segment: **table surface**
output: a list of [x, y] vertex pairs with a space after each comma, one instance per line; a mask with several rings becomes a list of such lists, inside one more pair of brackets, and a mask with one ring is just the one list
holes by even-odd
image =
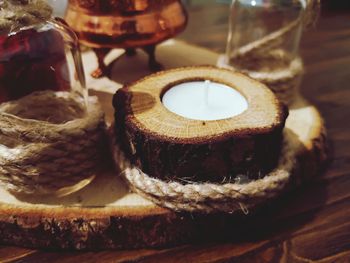
[[[318, 107], [326, 121], [331, 147], [332, 159], [326, 171], [309, 184], [291, 193], [284, 201], [284, 207], [276, 213], [283, 213], [282, 220], [269, 225], [245, 238], [222, 243], [215, 243], [198, 245], [189, 245], [163, 250], [112, 251], [90, 252], [68, 252], [35, 250], [23, 248], [0, 246], [0, 262], [141, 262], [350, 262], [350, 126], [350, 12], [345, 10], [339, 11], [323, 11], [320, 20], [316, 28], [305, 33], [301, 46], [301, 53], [305, 61], [306, 71], [301, 89], [303, 95]], [[189, 7], [190, 21], [187, 30], [179, 37], [188, 41], [220, 52], [224, 52], [227, 29], [227, 5], [221, 4], [207, 6], [197, 5]]]

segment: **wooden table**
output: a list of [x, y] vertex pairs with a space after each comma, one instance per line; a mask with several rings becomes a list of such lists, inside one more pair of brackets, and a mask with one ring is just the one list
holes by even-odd
[[[266, 211], [265, 222], [246, 236], [237, 236], [228, 241], [218, 243], [190, 245], [162, 250], [113, 251], [91, 252], [72, 252], [46, 251], [4, 246], [0, 247], [0, 262], [162, 262], [350, 262], [350, 114], [350, 17], [348, 12], [332, 11], [324, 11], [316, 29], [306, 33], [302, 42], [301, 52], [305, 60], [306, 72], [302, 86], [302, 93], [312, 102], [317, 105], [326, 120], [333, 157], [325, 173], [319, 176], [312, 182], [284, 197], [283, 202], [276, 207], [276, 211]], [[191, 21], [186, 31], [181, 38], [193, 43], [201, 45], [220, 52], [224, 52], [227, 29], [227, 6], [222, 4], [206, 6], [194, 6], [189, 8]], [[277, 221], [269, 222], [269, 216], [272, 212]]]

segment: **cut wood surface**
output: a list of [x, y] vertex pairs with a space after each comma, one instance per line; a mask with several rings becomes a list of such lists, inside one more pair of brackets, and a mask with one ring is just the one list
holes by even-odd
[[[152, 249], [87, 252], [67, 252], [30, 249], [3, 245], [0, 249], [0, 262], [7, 262], [214, 262], [350, 262], [350, 231], [349, 192], [350, 182], [348, 174], [350, 168], [349, 141], [349, 124], [346, 120], [350, 118], [349, 68], [350, 64], [350, 23], [347, 13], [324, 13], [316, 30], [309, 32], [303, 39], [302, 54], [305, 59], [306, 73], [301, 89], [302, 93], [319, 108], [326, 121], [328, 133], [333, 145], [333, 161], [324, 175], [318, 174], [312, 182], [288, 194], [275, 203], [268, 206], [256, 216], [245, 218], [245, 223], [238, 228], [233, 218], [231, 224], [236, 227], [236, 232], [229, 231], [225, 241], [212, 240], [203, 244], [199, 242], [189, 245], [163, 249]], [[223, 52], [227, 29], [227, 5], [206, 5], [190, 9], [190, 24], [183, 37], [213, 50]], [[138, 78], [148, 72], [140, 70], [148, 62], [142, 54], [130, 59], [120, 59], [114, 66], [114, 71], [121, 73], [113, 75], [115, 80], [120, 82], [123, 77], [129, 82]], [[305, 108], [296, 103], [295, 112], [302, 115], [305, 122], [289, 123], [301, 131], [299, 137], [304, 138], [310, 132], [302, 129], [317, 113], [313, 107]], [[186, 61], [176, 52], [172, 59], [176, 66], [184, 66], [196, 64], [189, 48]], [[192, 221], [195, 216], [188, 221], [202, 228], [202, 233], [209, 234], [210, 230], [221, 226], [222, 219], [212, 220], [210, 225]], [[204, 51], [200, 64], [215, 64], [215, 52]], [[57, 210], [36, 205], [38, 217], [57, 212]], [[104, 106], [110, 107], [110, 94], [97, 92]], [[115, 83], [104, 78], [104, 89], [115, 89]], [[137, 76], [127, 75], [131, 65], [136, 68]], [[72, 214], [72, 210], [61, 211], [61, 216], [69, 218]], [[157, 208], [152, 213], [162, 214], [168, 211]], [[5, 216], [15, 215], [13, 209], [1, 214]], [[144, 207], [150, 207], [150, 202], [140, 199]], [[79, 203], [78, 194], [71, 197], [74, 202]], [[94, 195], [107, 196], [100, 195], [101, 190], [93, 190]], [[127, 188], [118, 196], [126, 196]], [[319, 131], [319, 127], [313, 127], [310, 131]], [[21, 201], [12, 199], [17, 205], [21, 205]], [[19, 215], [26, 216], [25, 208]], [[48, 198], [46, 203], [56, 202]], [[95, 214], [103, 215], [100, 210]], [[15, 223], [12, 229], [18, 229]], [[165, 45], [159, 49], [167, 49]], [[114, 200], [107, 198], [109, 203]], [[209, 18], [203, 22], [203, 17]], [[165, 63], [160, 56], [160, 62]], [[138, 209], [134, 207], [133, 214]], [[134, 226], [140, 222], [134, 221]], [[82, 228], [87, 226], [80, 223]], [[320, 142], [314, 141], [318, 146]]]

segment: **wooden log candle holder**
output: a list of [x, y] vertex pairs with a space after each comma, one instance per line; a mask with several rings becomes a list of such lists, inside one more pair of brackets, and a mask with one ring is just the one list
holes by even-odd
[[[286, 107], [281, 104], [273, 93], [266, 86], [239, 73], [210, 66], [197, 66], [165, 71], [151, 75], [124, 87], [115, 94], [113, 102], [115, 109], [115, 136], [120, 148], [132, 164], [151, 176], [164, 180], [182, 180], [200, 182], [218, 182], [229, 181], [242, 174], [251, 179], [257, 179], [270, 171], [276, 166], [281, 148], [282, 138], [282, 133], [288, 113]], [[163, 95], [174, 86], [183, 83], [206, 80], [226, 85], [242, 94], [248, 104], [248, 108], [242, 113], [232, 117], [216, 120], [198, 120], [186, 118], [172, 112], [165, 107], [162, 102]]]

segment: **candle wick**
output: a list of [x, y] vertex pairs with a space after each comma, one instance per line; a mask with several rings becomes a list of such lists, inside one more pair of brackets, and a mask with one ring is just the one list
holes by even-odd
[[205, 80], [205, 106], [208, 107], [209, 107], [209, 92], [211, 81], [209, 80]]

